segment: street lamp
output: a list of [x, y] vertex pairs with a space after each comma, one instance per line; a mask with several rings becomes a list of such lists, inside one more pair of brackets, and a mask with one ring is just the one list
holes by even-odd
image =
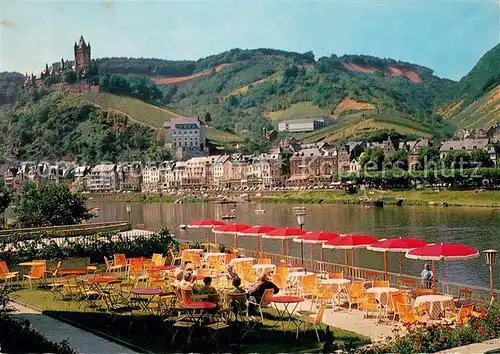
[[490, 301], [494, 296], [493, 273], [493, 267], [496, 262], [496, 258], [498, 251], [493, 249], [483, 250], [483, 252], [486, 264], [489, 266], [490, 280]]
[[[303, 225], [305, 224], [306, 213], [304, 207], [303, 211], [296, 213], [297, 222], [300, 227], [301, 231], [303, 229]], [[304, 271], [306, 274], [306, 267], [304, 261], [304, 253], [303, 240], [301, 240], [301, 257], [302, 263], [304, 267]]]
[[129, 223], [131, 220], [131, 207], [128, 203], [126, 206], [126, 209], [128, 216]]

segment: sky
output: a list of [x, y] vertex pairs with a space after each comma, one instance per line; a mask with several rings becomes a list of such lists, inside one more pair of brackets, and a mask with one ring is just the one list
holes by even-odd
[[92, 57], [150, 57], [174, 60], [194, 60], [235, 48], [273, 48], [301, 52], [313, 51], [317, 58], [334, 54], [363, 54], [406, 61], [429, 67], [440, 77], [458, 80], [469, 72], [485, 52], [500, 42], [500, 0], [386, 0], [382, 1], [334, 0], [293, 1], [239, 0], [185, 1], [149, 0], [87, 0], [83, 1], [65, 0], [0, 0], [0, 71], [12, 71], [27, 72], [38, 71], [62, 58], [73, 59], [73, 46], [82, 34], [92, 47]]

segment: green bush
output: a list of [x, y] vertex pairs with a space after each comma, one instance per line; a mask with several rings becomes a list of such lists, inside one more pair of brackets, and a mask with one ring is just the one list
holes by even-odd
[[0, 253], [0, 259], [4, 260], [9, 264], [16, 264], [34, 259], [63, 260], [73, 258], [90, 258], [92, 263], [102, 262], [104, 256], [110, 257], [117, 253], [123, 253], [130, 257], [149, 255], [156, 253], [165, 253], [169, 247], [177, 248], [178, 244], [168, 230], [163, 229], [155, 234], [146, 236], [140, 236], [131, 238], [122, 235], [116, 232], [109, 232], [99, 233], [92, 235], [76, 237], [64, 237], [62, 242], [55, 243], [56, 238], [60, 240], [62, 237], [45, 233], [35, 234], [16, 234], [3, 237], [0, 240], [0, 248], [6, 250], [13, 250]]

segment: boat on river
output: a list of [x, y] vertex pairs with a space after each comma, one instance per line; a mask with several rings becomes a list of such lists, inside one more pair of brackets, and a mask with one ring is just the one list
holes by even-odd
[[226, 220], [230, 219], [234, 219], [237, 217], [234, 215], [223, 215], [221, 218], [221, 219]]

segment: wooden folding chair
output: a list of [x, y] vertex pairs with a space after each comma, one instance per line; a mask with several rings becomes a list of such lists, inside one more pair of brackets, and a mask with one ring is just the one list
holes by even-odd
[[389, 287], [389, 281], [381, 280], [374, 280], [373, 283], [373, 287]]
[[253, 305], [259, 310], [262, 321], [263, 319], [263, 313], [262, 309], [265, 308], [269, 307], [272, 301], [272, 299], [274, 295], [274, 290], [272, 289], [266, 289], [259, 303], [248, 301], [248, 304], [252, 304]]
[[12, 282], [14, 278], [15, 280], [16, 278], [16, 282], [19, 282], [19, 271], [14, 272], [10, 272], [8, 267], [5, 261], [0, 261], [0, 280], [2, 280], [5, 282]]
[[39, 263], [37, 264], [32, 266], [29, 275], [24, 275], [23, 277], [28, 280], [30, 285], [30, 289], [34, 288], [33, 287], [33, 281], [36, 280], [43, 281], [44, 277], [45, 277], [46, 263]]
[[332, 279], [343, 279], [343, 273], [341, 272], [331, 272], [329, 273], [328, 274], [329, 278]]
[[459, 290], [458, 297], [456, 301], [457, 304], [460, 305], [467, 305], [472, 303], [472, 297], [473, 291], [470, 289], [464, 288], [460, 288]]

